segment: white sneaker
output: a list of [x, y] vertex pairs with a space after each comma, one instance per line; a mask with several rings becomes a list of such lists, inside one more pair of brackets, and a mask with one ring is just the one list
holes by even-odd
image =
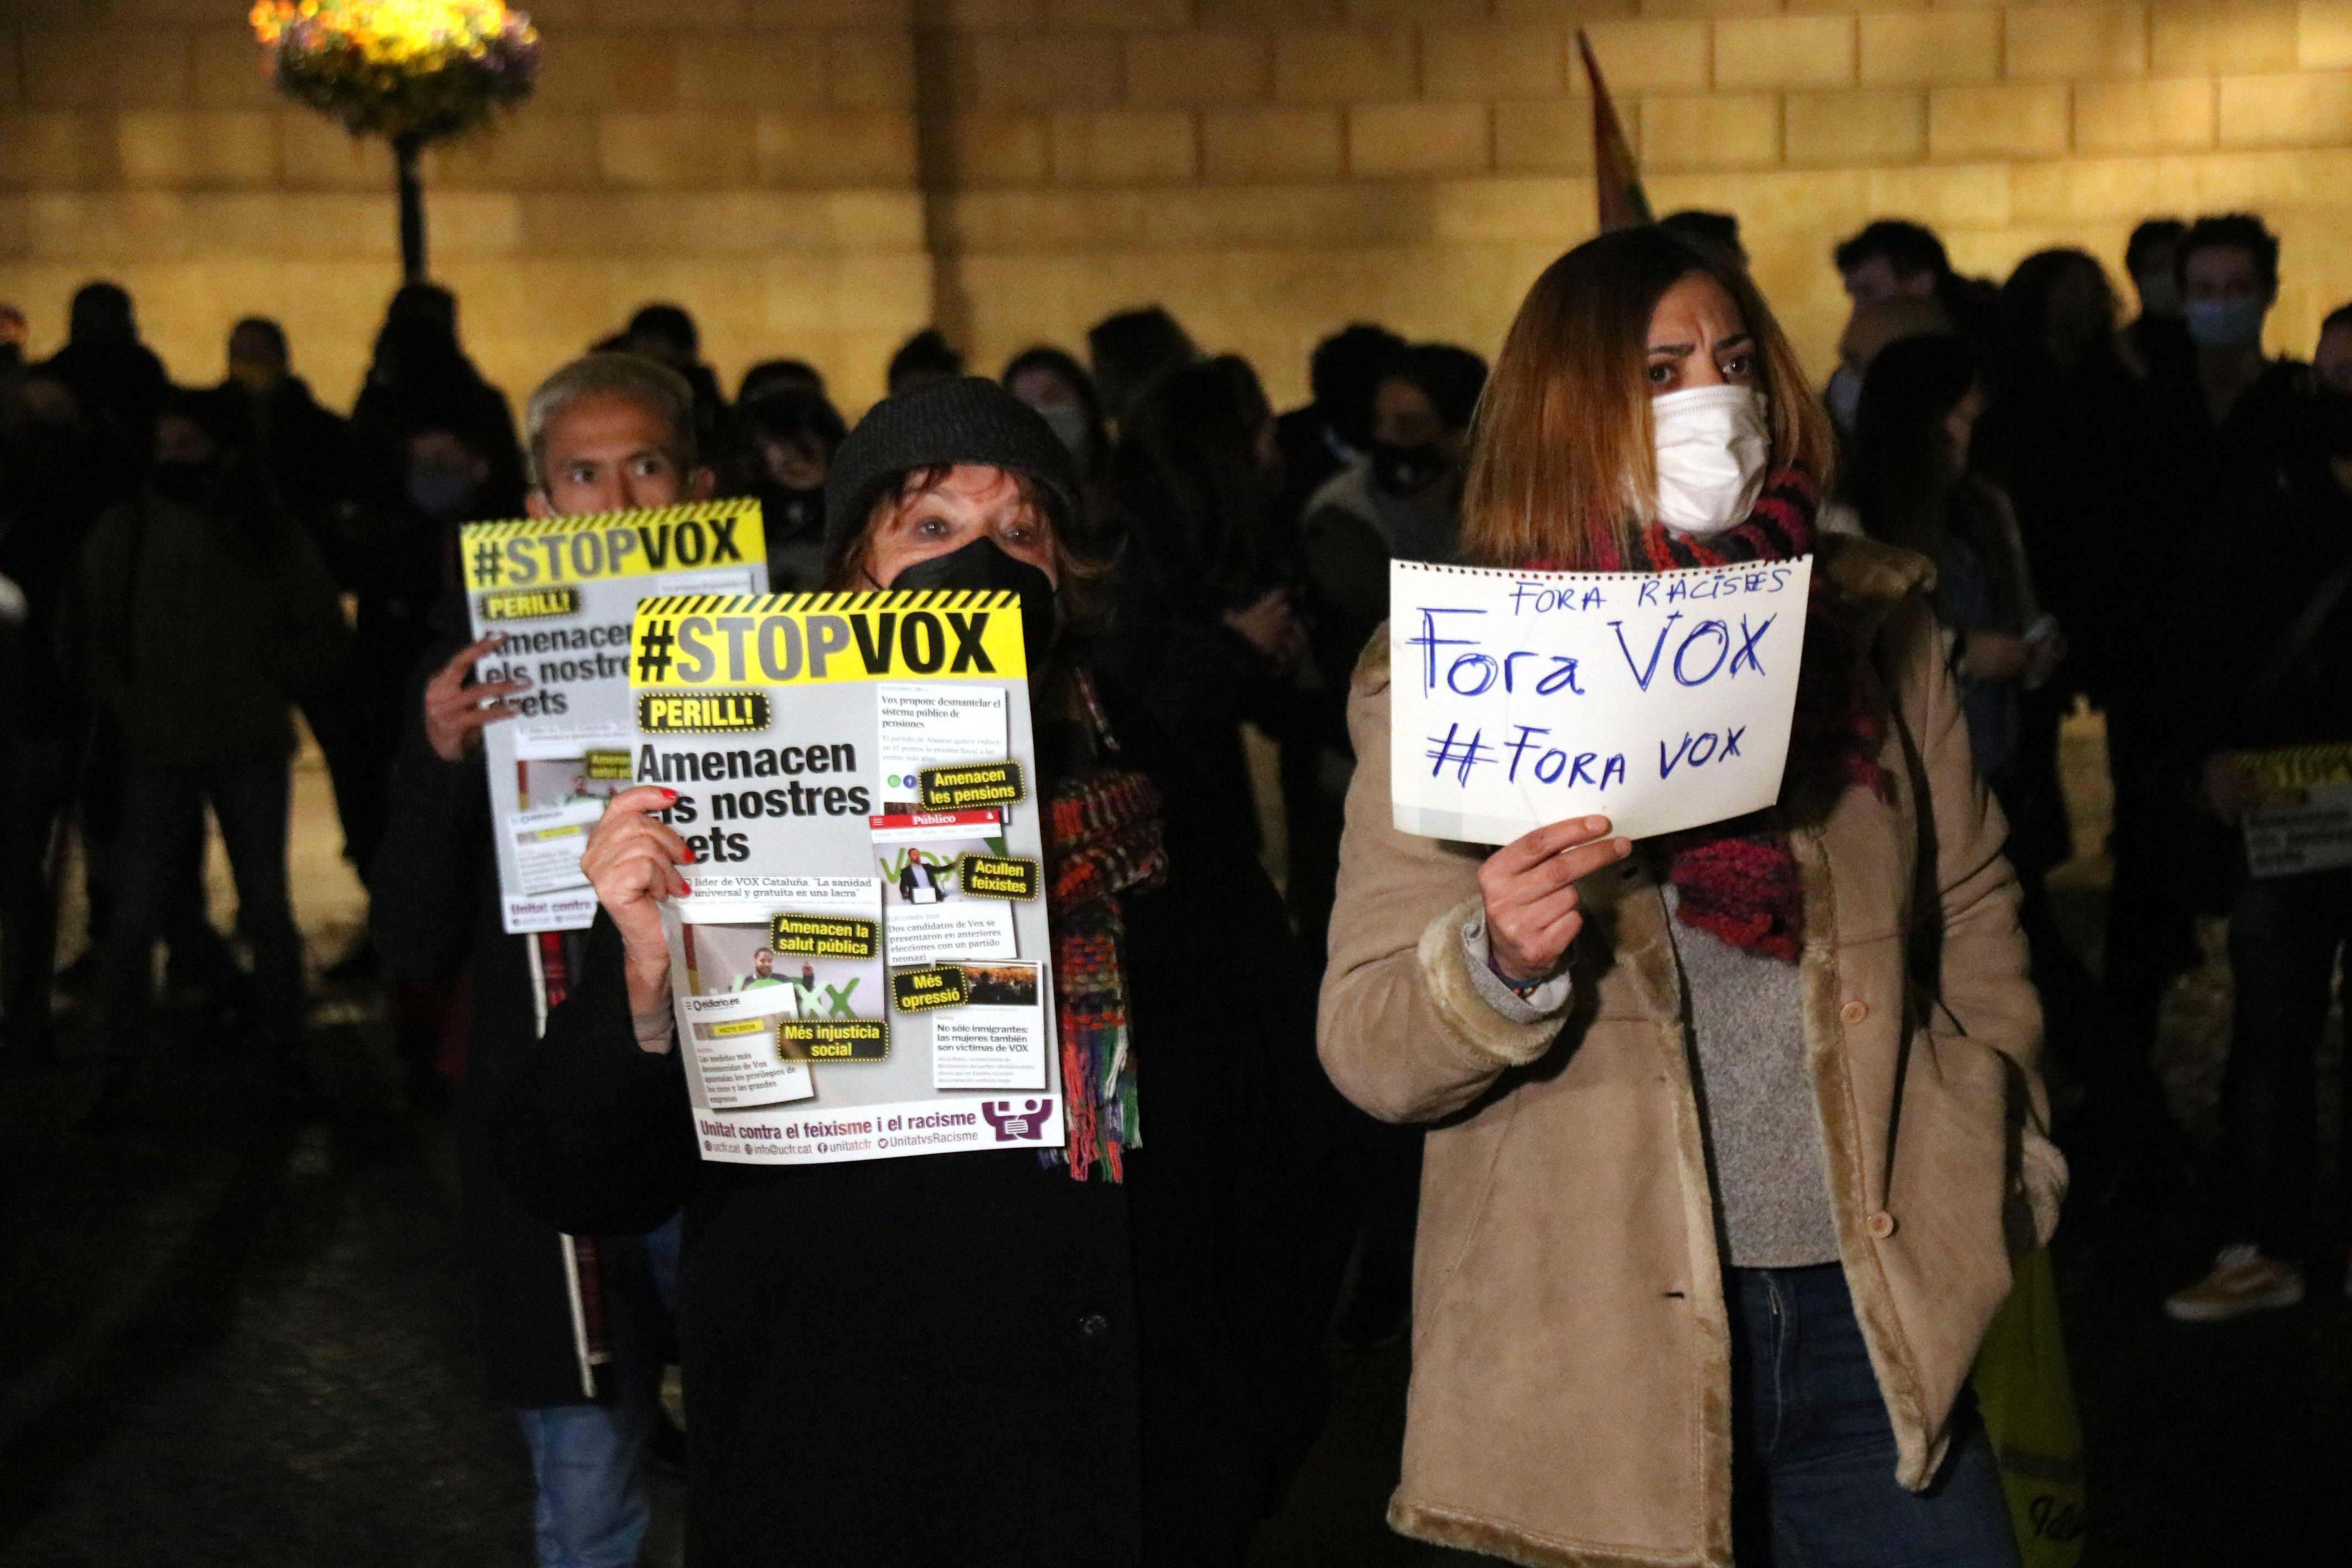
[[2167, 1316], [2179, 1322], [2219, 1322], [2256, 1311], [2293, 1306], [2304, 1301], [2305, 1290], [2301, 1265], [2266, 1258], [2250, 1242], [2225, 1247], [2218, 1255], [2214, 1269], [2205, 1279], [2169, 1296], [2164, 1304]]

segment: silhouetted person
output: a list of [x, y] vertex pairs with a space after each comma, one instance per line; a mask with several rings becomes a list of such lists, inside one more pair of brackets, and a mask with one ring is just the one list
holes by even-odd
[[770, 391], [786, 388], [793, 388], [812, 392], [820, 396], [828, 395], [825, 378], [815, 367], [802, 360], [786, 358], [766, 360], [755, 363], [745, 372], [739, 385], [736, 398], [739, 405]]
[[931, 383], [961, 375], [964, 361], [937, 328], [927, 328], [911, 336], [893, 355], [886, 370], [887, 395], [894, 396]]
[[249, 416], [241, 401], [215, 393], [178, 395], [159, 421], [155, 458], [144, 492], [100, 521], [81, 563], [67, 648], [88, 667], [90, 688], [121, 727], [124, 762], [121, 817], [115, 842], [115, 903], [101, 952], [100, 1031], [110, 1070], [105, 1107], [117, 1099], [147, 1037], [152, 945], [184, 910], [190, 847], [201, 844], [206, 808], [219, 826], [237, 890], [239, 924], [255, 953], [254, 993], [261, 1041], [288, 1075], [299, 1078], [295, 1052], [304, 1026], [302, 953], [291, 910], [286, 857], [293, 731], [289, 709], [298, 693], [333, 682], [346, 656], [348, 636], [331, 581], [305, 531], [275, 505], [254, 454]]
[[1200, 359], [1200, 353], [1189, 334], [1164, 308], [1157, 305], [1112, 314], [1095, 324], [1087, 334], [1092, 373], [1107, 415], [1115, 426], [1122, 426], [1141, 393], [1160, 374]]
[[68, 343], [45, 363], [74, 389], [87, 418], [139, 467], [152, 457], [155, 423], [169, 388], [169, 378], [160, 359], [140, 341], [131, 298], [119, 284], [97, 280], [79, 289], [70, 303]]
[[1990, 363], [1998, 350], [1998, 295], [1990, 284], [1959, 276], [1952, 268], [1941, 240], [1927, 226], [1905, 220], [1883, 219], [1874, 221], [1833, 248], [1833, 262], [1847, 293], [1857, 308], [1900, 294], [1931, 299], [1942, 307], [1956, 331]]
[[1276, 510], [1293, 531], [1308, 498], [1335, 474], [1362, 458], [1370, 447], [1374, 393], [1383, 369], [1407, 345], [1402, 337], [1377, 325], [1358, 321], [1318, 342], [1309, 359], [1310, 403], [1283, 414], [1277, 422], [1277, 442], [1284, 464], [1283, 492]]
[[1104, 489], [1113, 450], [1101, 395], [1091, 374], [1073, 355], [1048, 344], [1026, 349], [1008, 362], [1000, 380], [1015, 397], [1038, 412], [1070, 452], [1080, 474], [1084, 516], [1077, 520], [1080, 547], [1091, 551], [1097, 547], [1108, 504]]
[[743, 402], [736, 410], [736, 441], [722, 479], [727, 493], [755, 495], [761, 501], [770, 584], [774, 592], [814, 591], [822, 576], [825, 484], [833, 458], [847, 432], [840, 413], [820, 393], [785, 383]]
[[2188, 234], [2188, 226], [2175, 217], [2147, 219], [2136, 226], [2126, 246], [2126, 267], [2139, 300], [2139, 314], [2125, 330], [2125, 345], [2134, 365], [2142, 376], [2178, 374], [2192, 357], [2192, 346], [2187, 333], [2179, 265], [2180, 242]]
[[1749, 259], [1742, 241], [1739, 220], [1732, 214], [1697, 209], [1685, 209], [1668, 214], [1658, 220], [1658, 226], [1686, 238], [1718, 247], [1744, 265]]
[[[85, 415], [80, 400], [68, 382], [50, 369], [26, 372], [0, 414], [0, 571], [23, 596], [22, 615], [10, 637], [5, 731], [0, 738], [0, 1006], [10, 1043], [39, 1056], [48, 1051], [58, 888], [48, 878], [55, 836], [96, 741], [95, 718], [77, 659], [61, 659], [55, 637], [85, 544], [99, 517], [121, 499], [131, 464]], [[104, 868], [91, 881], [93, 934], [107, 910]]]
[[1124, 686], [1138, 692], [1184, 762], [1201, 805], [1235, 842], [1255, 847], [1260, 834], [1240, 725], [1252, 719], [1267, 727], [1278, 684], [1304, 652], [1303, 637], [1282, 585], [1282, 563], [1268, 551], [1269, 523], [1279, 481], [1271, 449], [1271, 413], [1245, 363], [1231, 359], [1180, 367], [1157, 379], [1132, 409], [1110, 468], [1109, 499], [1113, 525], [1125, 542], [1110, 584], [1111, 613], [1096, 657]]
[[459, 343], [456, 297], [439, 285], [412, 282], [394, 295], [374, 344], [373, 359], [351, 418], [360, 494], [383, 503], [395, 503], [406, 489], [406, 442], [411, 433], [431, 425], [481, 433], [493, 466], [486, 489], [495, 515], [515, 515], [520, 511], [524, 486], [522, 459], [505, 394], [483, 379]]
[[701, 360], [698, 329], [688, 310], [675, 303], [652, 303], [640, 308], [631, 318], [625, 334], [626, 349], [654, 359], [682, 375], [693, 391], [698, 437], [702, 444], [714, 449], [722, 434], [729, 408], [714, 371]]

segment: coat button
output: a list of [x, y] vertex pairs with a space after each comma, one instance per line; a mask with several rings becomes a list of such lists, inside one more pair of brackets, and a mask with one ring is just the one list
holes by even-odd
[[1897, 1222], [1891, 1213], [1883, 1210], [1874, 1212], [1867, 1216], [1864, 1226], [1868, 1235], [1876, 1240], [1885, 1241], [1893, 1236], [1897, 1228]]
[[1097, 1339], [1108, 1334], [1110, 1325], [1107, 1317], [1099, 1313], [1088, 1313], [1079, 1318], [1077, 1326], [1081, 1334], [1089, 1339]]
[[1839, 1010], [1839, 1018], [1844, 1025], [1852, 1026], [1860, 1024], [1868, 1016], [1869, 1009], [1866, 1004], [1859, 1000], [1848, 1000]]

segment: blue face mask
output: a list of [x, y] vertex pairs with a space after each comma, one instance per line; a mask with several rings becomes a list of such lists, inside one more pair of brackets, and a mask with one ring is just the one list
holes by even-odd
[[1830, 378], [1824, 393], [1825, 405], [1839, 430], [1850, 435], [1854, 428], [1863, 390], [1864, 376], [1846, 366], [1841, 366]]
[[476, 486], [472, 474], [467, 469], [435, 464], [420, 464], [409, 469], [406, 487], [411, 502], [427, 517], [440, 520], [453, 517], [471, 501]]
[[2267, 302], [2258, 298], [2189, 301], [2186, 309], [2186, 324], [2189, 336], [2198, 346], [2220, 350], [2241, 350], [2260, 345]]

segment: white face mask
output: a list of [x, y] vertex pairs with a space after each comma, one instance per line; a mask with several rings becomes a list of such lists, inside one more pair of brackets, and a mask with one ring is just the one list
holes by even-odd
[[1724, 384], [1693, 388], [1652, 398], [1659, 521], [1678, 533], [1706, 537], [1722, 532], [1746, 521], [1762, 489], [1770, 447], [1762, 398], [1753, 388]]

